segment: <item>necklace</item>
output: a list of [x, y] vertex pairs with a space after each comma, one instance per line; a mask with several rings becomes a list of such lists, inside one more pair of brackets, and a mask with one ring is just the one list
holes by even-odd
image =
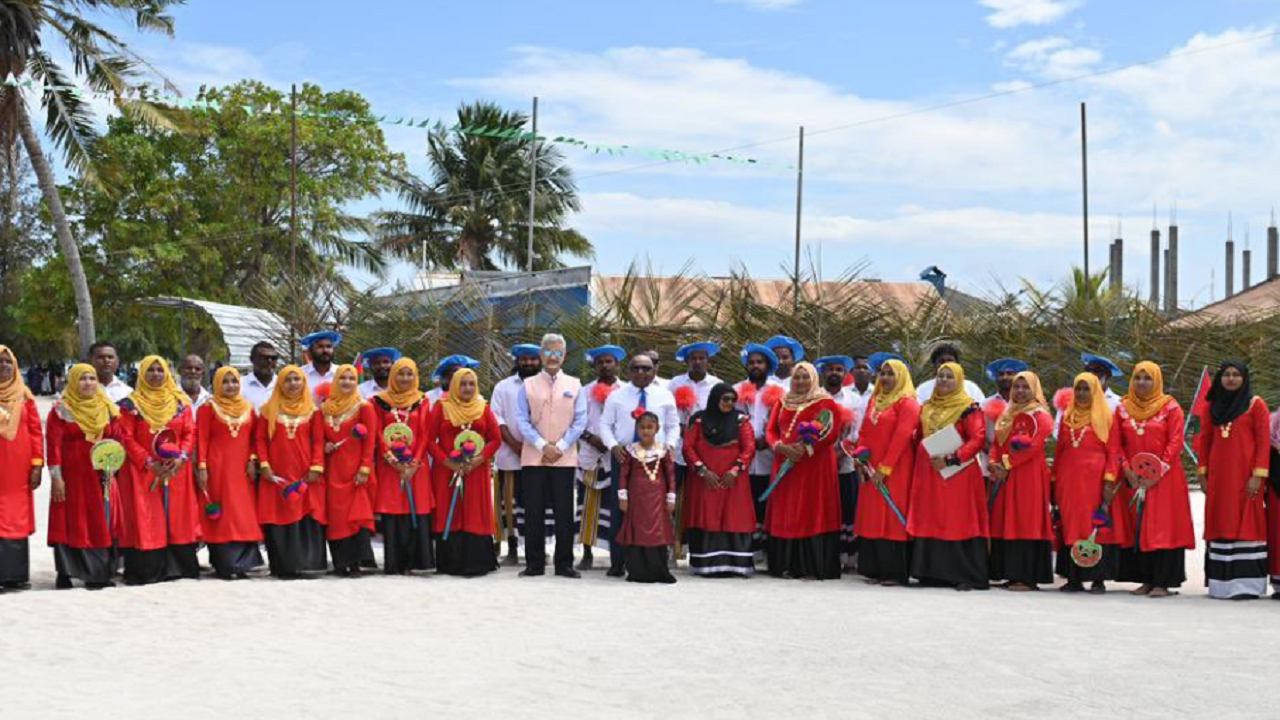
[[[661, 468], [661, 461], [665, 451], [661, 445], [656, 445], [650, 448], [645, 448], [637, 443], [632, 446], [631, 451], [632, 456], [640, 462], [643, 470], [648, 478], [652, 482], [658, 482], [657, 477]], [[652, 462], [652, 468], [649, 466]]]
[[795, 427], [797, 425], [800, 416], [804, 410], [821, 400], [814, 400], [796, 409], [785, 433], [784, 432], [784, 437], [791, 437]]
[[1230, 437], [1233, 422], [1229, 422], [1222, 426], [1221, 427], [1221, 437], [1225, 439]]
[[340, 431], [343, 424], [357, 413], [361, 409], [362, 403], [344, 413], [339, 415], [325, 415], [326, 421], [334, 432]]
[[219, 418], [227, 427], [232, 438], [237, 438], [243, 425], [252, 416], [252, 410], [248, 411], [240, 417], [233, 418], [225, 413], [218, 407], [216, 403], [210, 403], [215, 413]]
[[1074, 447], [1078, 448], [1086, 435], [1090, 427], [1089, 425], [1085, 425], [1080, 428], [1079, 434], [1077, 434], [1076, 429], [1068, 426], [1068, 430], [1072, 445]]
[[310, 419], [310, 416], [295, 416], [280, 414], [276, 420], [285, 427], [288, 439], [294, 439], [298, 429], [302, 424]]

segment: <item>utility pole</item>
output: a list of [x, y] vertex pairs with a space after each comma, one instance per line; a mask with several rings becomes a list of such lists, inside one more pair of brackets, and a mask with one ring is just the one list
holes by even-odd
[[1083, 267], [1086, 285], [1090, 282], [1089, 263], [1089, 221], [1088, 188], [1087, 139], [1087, 127], [1086, 104], [1082, 101], [1080, 105], [1081, 123], [1082, 158], [1083, 218]]
[[798, 310], [800, 299], [800, 273], [802, 222], [802, 207], [804, 176], [804, 127], [800, 125], [798, 140], [798, 159], [796, 205], [796, 219], [795, 230], [793, 300], [793, 309]]
[[529, 274], [533, 273], [534, 251], [534, 227], [537, 174], [537, 147], [538, 143], [537, 130], [538, 108], [538, 99], [535, 95], [533, 99], [531, 120], [532, 138], [529, 155], [530, 173], [529, 206], [528, 220], [527, 253], [526, 269]]
[[297, 105], [296, 84], [292, 84], [291, 89], [291, 121], [290, 186], [290, 218], [291, 252], [290, 256], [291, 274], [296, 279], [297, 271], [297, 148], [298, 143], [297, 122]]

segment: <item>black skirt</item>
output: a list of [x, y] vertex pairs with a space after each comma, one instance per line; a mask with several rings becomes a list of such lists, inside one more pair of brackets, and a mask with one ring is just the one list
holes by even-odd
[[1120, 580], [1164, 588], [1179, 588], [1186, 580], [1185, 549], [1165, 549], [1152, 551], [1138, 551], [1130, 550], [1122, 553]]
[[[371, 533], [366, 528], [361, 528], [357, 533], [351, 536], [337, 540], [329, 540], [328, 544], [334, 570], [356, 569], [366, 567], [365, 563], [373, 557], [371, 538]], [[376, 568], [376, 562], [372, 567]]]
[[858, 572], [865, 577], [880, 581], [892, 581], [904, 585], [908, 583], [911, 557], [911, 541], [897, 541], [885, 539], [877, 539], [859, 538]]
[[146, 585], [170, 580], [199, 578], [199, 565], [196, 552], [198, 546], [193, 543], [181, 545], [170, 545], [164, 548], [149, 550], [124, 549], [124, 582], [129, 585]]
[[208, 545], [210, 563], [213, 567], [216, 575], [223, 579], [232, 579], [235, 575], [248, 573], [264, 564], [257, 542], [227, 542]]
[[432, 519], [430, 515], [418, 515], [413, 519], [407, 514], [383, 514], [381, 518], [384, 547], [384, 574], [403, 574], [416, 570], [432, 570], [436, 565], [431, 533]]
[[767, 475], [749, 475], [756, 517], [756, 530], [753, 536], [753, 551], [761, 556], [764, 552], [766, 534], [764, 530], [764, 523], [767, 506], [767, 501], [761, 501], [760, 497], [768, 487], [771, 481], [771, 476]]
[[925, 584], [951, 586], [967, 585], [975, 589], [984, 590], [990, 588], [987, 563], [987, 539], [981, 536], [964, 540], [950, 541], [931, 538], [916, 538], [913, 544], [912, 554], [911, 575]]
[[498, 565], [492, 536], [456, 531], [451, 531], [447, 540], [442, 537], [437, 541], [437, 571], [442, 574], [470, 577], [482, 576], [496, 570]]
[[1112, 544], [1102, 545], [1102, 558], [1098, 565], [1091, 568], [1081, 567], [1074, 562], [1071, 556], [1071, 545], [1066, 545], [1058, 550], [1055, 565], [1055, 572], [1069, 582], [1080, 584], [1097, 581], [1116, 580], [1119, 576], [1120, 559], [1122, 550], [1120, 546]]
[[686, 532], [689, 548], [689, 566], [691, 574], [709, 577], [751, 577], [755, 571], [752, 533], [711, 532], [690, 527]]
[[271, 524], [263, 524], [263, 532], [270, 566], [271, 574], [278, 577], [293, 577], [302, 572], [324, 572], [327, 568], [324, 526], [308, 515], [297, 522], [285, 525]]
[[988, 562], [991, 581], [1005, 581], [1030, 585], [1049, 584], [1053, 583], [1053, 553], [1051, 541], [1025, 540], [1007, 540], [992, 538], [989, 562]]
[[626, 547], [626, 563], [627, 578], [628, 582], [672, 584], [676, 582], [676, 578], [672, 575], [668, 567], [668, 548], [664, 546], [656, 547], [645, 547], [630, 545]]
[[101, 548], [83, 549], [73, 548], [63, 545], [54, 545], [55, 568], [58, 575], [76, 579], [86, 583], [101, 584], [110, 582], [116, 573], [117, 559], [115, 548]]
[[838, 475], [841, 504], [840, 558], [842, 563], [847, 566], [851, 564], [857, 553], [857, 543], [854, 526], [859, 488], [858, 477], [856, 473]]
[[29, 542], [27, 538], [18, 539], [0, 539], [0, 584], [9, 585], [18, 585], [28, 583], [30, 575]]
[[822, 580], [840, 578], [842, 569], [839, 554], [839, 531], [802, 538], [789, 539], [770, 537], [766, 539], [766, 552], [768, 559], [768, 571], [771, 576], [778, 577], [807, 578]]

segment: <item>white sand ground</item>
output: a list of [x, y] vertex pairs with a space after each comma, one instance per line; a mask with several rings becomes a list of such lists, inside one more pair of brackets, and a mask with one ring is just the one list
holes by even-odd
[[[704, 580], [683, 574], [677, 586], [639, 586], [609, 579], [596, 570], [579, 582], [555, 578], [519, 579], [513, 567], [477, 580], [436, 577], [223, 582], [210, 578], [148, 587], [54, 592], [52, 559], [41, 531], [33, 540], [34, 590], [0, 595], [0, 719], [74, 717], [195, 719], [441, 717], [750, 718], [1003, 718], [1156, 717], [1275, 718], [1280, 709], [1280, 601], [1214, 602], [1202, 596], [1199, 552], [1187, 559], [1192, 579], [1179, 597], [1156, 601], [1115, 592], [1103, 597], [907, 588], [871, 588], [854, 579], [819, 583], [773, 580]], [[41, 524], [48, 501], [47, 482], [37, 496]]]

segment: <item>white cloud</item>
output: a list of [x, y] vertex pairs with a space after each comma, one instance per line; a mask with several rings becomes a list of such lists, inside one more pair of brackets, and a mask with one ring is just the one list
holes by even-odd
[[744, 5], [754, 9], [766, 11], [783, 9], [798, 5], [805, 0], [717, 0], [717, 2], [723, 3]]
[[980, 5], [994, 11], [986, 19], [989, 25], [998, 28], [1009, 28], [1025, 25], [1044, 25], [1056, 22], [1072, 11], [1078, 8], [1083, 3], [1077, 0], [981, 0]]
[[1093, 48], [1081, 47], [1064, 37], [1048, 37], [1022, 43], [1008, 52], [1005, 57], [1006, 64], [1049, 79], [1060, 79], [1078, 76], [1089, 71], [1103, 60], [1102, 53]]

